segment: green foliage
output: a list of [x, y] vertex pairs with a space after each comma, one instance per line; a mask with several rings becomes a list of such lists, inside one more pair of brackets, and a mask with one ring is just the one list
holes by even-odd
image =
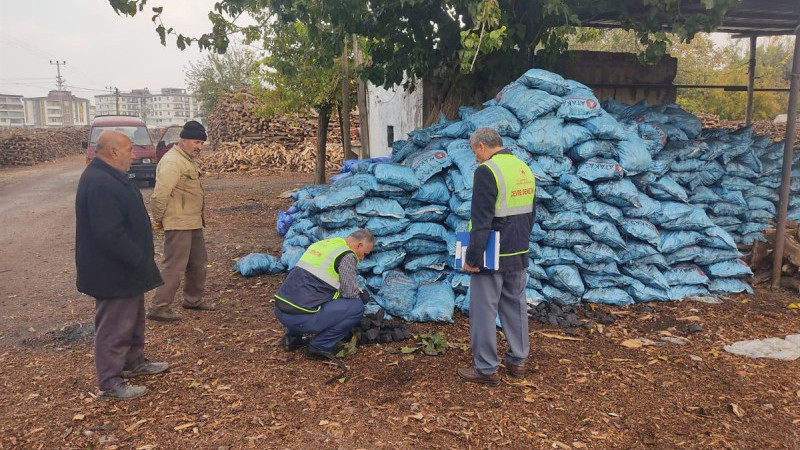
[[[534, 50], [539, 49], [537, 65], [542, 66], [564, 49], [580, 24], [579, 17], [606, 17], [621, 20], [623, 28], [632, 30], [641, 46], [640, 55], [643, 60], [651, 61], [665, 55], [670, 39], [662, 32], [665, 25], [671, 28], [679, 41], [687, 42], [699, 31], [710, 30], [720, 23], [725, 11], [742, 0], [702, 0], [700, 12], [681, 10], [682, 0], [340, 0], [220, 0], [209, 14], [212, 30], [198, 37], [189, 37], [179, 34], [161, 23], [161, 10], [153, 7], [153, 20], [163, 44], [168, 35], [176, 35], [176, 44], [180, 49], [196, 43], [200, 48], [226, 52], [231, 34], [242, 33], [248, 41], [255, 41], [267, 34], [274, 34], [275, 24], [305, 23], [308, 40], [318, 44], [320, 67], [329, 67], [335, 59], [327, 49], [338, 49], [346, 36], [356, 34], [364, 38], [368, 59], [359, 74], [377, 84], [388, 86], [405, 82], [410, 87], [416, 79], [431, 75], [450, 76], [464, 70], [486, 73], [499, 70], [518, 72], [532, 66]], [[108, 0], [118, 14], [134, 15], [144, 7], [146, 0]], [[236, 19], [246, 12], [258, 23], [250, 26], [237, 26]]]
[[427, 355], [431, 355], [432, 356], [445, 353], [449, 346], [447, 339], [442, 333], [438, 332], [428, 333], [420, 335], [420, 340], [423, 352]]
[[344, 359], [357, 353], [357, 343], [358, 339], [355, 335], [347, 342], [343, 341], [339, 343], [339, 350], [336, 354], [336, 357], [340, 359]]
[[201, 103], [201, 107], [206, 114], [212, 112], [216, 104], [225, 93], [252, 86], [258, 67], [258, 61], [256, 55], [250, 50], [239, 47], [230, 48], [224, 55], [210, 53], [204, 58], [196, 62], [190, 63], [184, 71], [188, 88], [198, 97]]

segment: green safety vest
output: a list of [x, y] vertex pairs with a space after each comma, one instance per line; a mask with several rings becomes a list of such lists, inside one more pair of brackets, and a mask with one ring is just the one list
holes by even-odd
[[340, 286], [340, 282], [339, 275], [335, 268], [335, 262], [337, 258], [345, 252], [352, 251], [344, 238], [332, 238], [314, 243], [304, 252], [296, 266], [302, 268], [337, 290], [337, 292], [334, 298], [338, 298], [338, 290]]
[[495, 217], [505, 217], [524, 214], [533, 213], [533, 202], [535, 194], [535, 179], [529, 167], [522, 161], [513, 155], [501, 154], [495, 154], [494, 156], [482, 164], [491, 170], [496, 181], [498, 193], [495, 205]]

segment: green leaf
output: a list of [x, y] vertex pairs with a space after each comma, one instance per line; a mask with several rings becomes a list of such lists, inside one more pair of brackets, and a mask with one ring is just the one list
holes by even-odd
[[410, 354], [416, 352], [421, 347], [412, 347], [404, 346], [400, 349], [403, 354]]

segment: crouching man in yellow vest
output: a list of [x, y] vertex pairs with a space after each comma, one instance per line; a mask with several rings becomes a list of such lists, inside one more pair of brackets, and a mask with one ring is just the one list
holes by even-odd
[[336, 359], [332, 349], [360, 320], [364, 312], [364, 304], [369, 301], [369, 296], [359, 291], [356, 267], [359, 261], [372, 251], [375, 239], [370, 231], [361, 228], [345, 238], [335, 238], [319, 241], [309, 247], [289, 274], [275, 295], [275, 313], [277, 318], [287, 329], [281, 343], [285, 351], [294, 351], [305, 345], [304, 334], [315, 334], [305, 349], [305, 355], [312, 359]]

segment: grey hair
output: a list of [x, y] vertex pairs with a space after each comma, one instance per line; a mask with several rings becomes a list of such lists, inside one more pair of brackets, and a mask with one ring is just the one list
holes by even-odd
[[357, 242], [361, 242], [367, 244], [375, 244], [375, 238], [373, 233], [368, 230], [364, 229], [359, 229], [350, 234], [349, 237]]
[[491, 148], [503, 147], [502, 139], [499, 134], [495, 129], [488, 127], [482, 127], [473, 132], [469, 141], [470, 145], [477, 145], [482, 142], [486, 147]]

